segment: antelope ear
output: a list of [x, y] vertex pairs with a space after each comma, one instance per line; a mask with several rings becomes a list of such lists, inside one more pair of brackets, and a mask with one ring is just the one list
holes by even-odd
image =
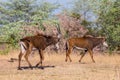
[[108, 37], [102, 37], [105, 42], [107, 38]]
[[107, 39], [107, 37], [105, 37], [105, 42]]
[[107, 39], [107, 37], [105, 36], [102, 38]]

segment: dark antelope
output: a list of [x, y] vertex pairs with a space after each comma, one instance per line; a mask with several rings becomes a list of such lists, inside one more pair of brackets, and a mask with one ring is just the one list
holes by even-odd
[[103, 46], [108, 47], [107, 43], [105, 42], [105, 38], [101, 37], [97, 37], [87, 36], [83, 36], [85, 37], [75, 38], [71, 38], [67, 40], [66, 45], [66, 57], [65, 61], [67, 62], [67, 61], [69, 57], [70, 63], [72, 61], [70, 57], [70, 54], [72, 50], [74, 47], [84, 50], [84, 53], [82, 54], [80, 59], [79, 61], [80, 63], [82, 59], [87, 51], [90, 53], [91, 58], [94, 63], [95, 61], [93, 58], [93, 51], [92, 51], [94, 47], [95, 47], [100, 44], [105, 45]]
[[25, 37], [25, 38], [20, 39], [20, 43], [21, 49], [19, 56], [18, 55], [19, 60], [18, 69], [22, 69], [21, 68], [20, 64], [21, 66], [21, 59], [24, 54], [25, 56], [24, 55], [25, 59], [29, 65], [29, 66], [32, 70], [32, 66], [28, 59], [29, 54], [31, 54], [33, 50], [33, 49], [37, 49], [39, 52], [40, 60], [36, 65], [37, 68], [41, 62], [41, 66], [42, 66], [42, 62], [44, 59], [43, 50], [46, 50], [44, 49], [50, 45], [56, 45], [58, 42], [60, 38], [61, 37], [46, 36], [48, 35], [37, 34], [39, 35]]

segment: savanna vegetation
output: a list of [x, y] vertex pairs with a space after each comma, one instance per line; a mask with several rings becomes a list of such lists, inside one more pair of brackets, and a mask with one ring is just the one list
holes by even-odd
[[[64, 1], [72, 1], [69, 3], [65, 5], [70, 6], [68, 7], [63, 7], [59, 2], [63, 0], [57, 0], [55, 1], [59, 1], [54, 3], [46, 2], [50, 0], [0, 0], [0, 76], [0, 80], [120, 80], [120, 55], [116, 53], [118, 52], [119, 54], [120, 46], [120, 0], [64, 0]], [[29, 68], [27, 63], [23, 57], [21, 65], [23, 69], [21, 72], [21, 70], [17, 70], [18, 64], [19, 44], [19, 39], [24, 37], [27, 36], [34, 35], [37, 33], [41, 33], [50, 35], [54, 35], [59, 32], [60, 34], [61, 32], [61, 37], [60, 44], [61, 52], [57, 54], [55, 54], [54, 50], [53, 52], [48, 47], [48, 49], [44, 51], [45, 58], [43, 66], [44, 69], [41, 69], [41, 66], [35, 68], [35, 64], [40, 60], [39, 54], [31, 54], [29, 55], [29, 59], [33, 67], [33, 71]], [[97, 63], [92, 63], [91, 59], [89, 54], [86, 54], [84, 58], [82, 59], [81, 63], [78, 62], [80, 58], [80, 52], [75, 51], [77, 50], [72, 51], [73, 54], [71, 54], [72, 62], [65, 62], [65, 50], [61, 51], [66, 48], [64, 48], [64, 44], [68, 38], [73, 37], [79, 37], [84, 35], [86, 34], [94, 36], [105, 36], [110, 49], [106, 50], [109, 51], [114, 55], [109, 55], [107, 51], [103, 56], [102, 52], [94, 51], [94, 58], [96, 62]], [[38, 53], [37, 51], [34, 53]]]
[[37, 32], [48, 34], [54, 34], [55, 31], [56, 33], [56, 29], [59, 29], [63, 39], [64, 39], [75, 36], [78, 37], [83, 35], [88, 34], [95, 36], [105, 36], [109, 45], [109, 50], [111, 51], [116, 50], [119, 48], [120, 44], [120, 1], [118, 0], [73, 0], [71, 4], [72, 6], [73, 7], [61, 9], [61, 12], [55, 13], [55, 10], [59, 9], [62, 6], [58, 3], [51, 3], [41, 0], [8, 0], [6, 1], [0, 1], [0, 46], [0, 54], [8, 52], [8, 49], [12, 47], [14, 49], [18, 47], [18, 45], [19, 39], [27, 35], [33, 35]]

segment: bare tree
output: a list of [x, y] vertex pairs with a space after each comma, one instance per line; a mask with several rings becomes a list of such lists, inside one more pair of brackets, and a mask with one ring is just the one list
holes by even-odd
[[59, 19], [61, 28], [63, 28], [64, 31], [65, 29], [65, 33], [67, 33], [69, 37], [71, 37], [76, 36], [76, 37], [84, 35], [88, 32], [88, 29], [87, 29], [83, 26], [80, 24], [81, 20], [70, 16], [64, 13], [65, 14], [61, 14], [57, 15]]

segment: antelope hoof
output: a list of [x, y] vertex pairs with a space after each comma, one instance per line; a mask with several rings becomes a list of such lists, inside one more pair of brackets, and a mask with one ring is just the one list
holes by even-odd
[[78, 61], [81, 62], [81, 60]]
[[42, 71], [44, 68], [42, 65], [41, 67]]
[[30, 67], [31, 70], [33, 70], [33, 67]]
[[20, 68], [19, 66], [17, 70], [22, 70], [21, 66]]
[[33, 69], [33, 67], [31, 66], [29, 66], [32, 71]]
[[36, 67], [40, 66], [38, 65], [40, 64], [36, 64]]

